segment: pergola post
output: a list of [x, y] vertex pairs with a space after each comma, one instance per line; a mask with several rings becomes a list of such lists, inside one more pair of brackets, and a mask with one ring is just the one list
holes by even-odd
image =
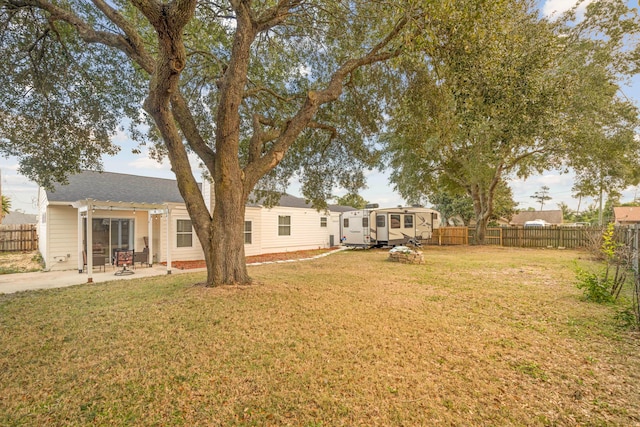
[[78, 234], [77, 243], [78, 265], [78, 271], [80, 274], [83, 273], [84, 267], [84, 261], [83, 250], [84, 252], [83, 245], [83, 238], [82, 215], [81, 208], [77, 208], [77, 236]]
[[167, 260], [167, 274], [171, 274], [171, 241], [172, 243], [171, 236], [171, 211], [169, 207], [168, 206], [166, 210], [167, 214], [167, 237], [166, 242], [167, 252], [166, 256]]
[[92, 283], [93, 281], [92, 275], [93, 267], [93, 243], [92, 239], [93, 235], [92, 216], [94, 205], [88, 201], [87, 206], [87, 222], [86, 243], [87, 241], [86, 250], [86, 258], [88, 278], [87, 283]]
[[147, 262], [148, 266], [152, 266], [153, 262], [152, 253], [153, 255], [152, 247], [153, 247], [152, 243], [153, 239], [153, 216], [152, 211], [147, 211], [148, 219], [148, 232], [147, 251], [148, 249], [147, 255], [148, 257]]

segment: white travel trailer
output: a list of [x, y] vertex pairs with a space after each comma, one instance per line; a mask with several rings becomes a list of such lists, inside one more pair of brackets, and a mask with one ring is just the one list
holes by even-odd
[[392, 246], [407, 244], [411, 240], [421, 243], [431, 238], [433, 230], [440, 227], [440, 214], [433, 209], [421, 207], [378, 208], [377, 203], [362, 210], [349, 211], [341, 213], [341, 240], [343, 245], [353, 247], [362, 247], [367, 248], [371, 247]]

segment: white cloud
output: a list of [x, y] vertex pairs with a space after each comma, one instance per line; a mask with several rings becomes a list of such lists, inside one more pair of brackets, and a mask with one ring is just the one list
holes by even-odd
[[127, 163], [127, 165], [134, 169], [151, 170], [165, 170], [170, 171], [171, 168], [168, 160], [164, 159], [161, 163], [156, 160], [151, 158], [149, 158], [148, 151], [141, 154], [133, 160]]
[[[544, 4], [542, 8], [542, 12], [545, 17], [553, 18], [557, 18], [563, 13], [569, 10], [579, 2], [575, 0], [547, 0]], [[586, 10], [587, 5], [593, 2], [595, 0], [585, 0], [581, 2], [578, 8], [577, 14], [577, 18], [580, 19], [583, 17]]]

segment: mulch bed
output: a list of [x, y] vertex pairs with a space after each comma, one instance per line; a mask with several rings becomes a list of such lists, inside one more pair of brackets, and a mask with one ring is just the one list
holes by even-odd
[[[308, 258], [319, 255], [337, 249], [337, 247], [329, 248], [276, 253], [266, 254], [245, 257], [247, 264], [266, 262], [281, 261], [293, 259], [299, 259]], [[192, 260], [188, 261], [172, 261], [172, 268], [183, 270], [187, 269], [204, 268], [206, 265], [204, 260]], [[166, 262], [163, 262], [162, 265], [166, 265]]]

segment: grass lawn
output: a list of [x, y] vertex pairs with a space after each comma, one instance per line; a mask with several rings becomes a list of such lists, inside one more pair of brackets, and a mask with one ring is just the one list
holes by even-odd
[[640, 425], [640, 336], [615, 326], [616, 306], [584, 302], [575, 284], [571, 261], [587, 254], [572, 251], [463, 247], [435, 248], [425, 248], [426, 266], [388, 263], [386, 251], [349, 251], [302, 263], [274, 264], [250, 267], [255, 285], [209, 289], [192, 285], [202, 280], [202, 272], [0, 296], [0, 425], [217, 425], [372, 426], [407, 425], [512, 426]]

